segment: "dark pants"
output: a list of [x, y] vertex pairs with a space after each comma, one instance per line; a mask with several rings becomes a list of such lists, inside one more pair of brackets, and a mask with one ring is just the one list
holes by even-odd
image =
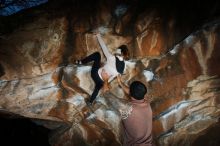
[[102, 88], [104, 83], [102, 79], [99, 76], [98, 71], [101, 66], [101, 56], [99, 52], [96, 52], [88, 56], [82, 60], [81, 59], [82, 63], [83, 64], [84, 64], [94, 61], [93, 65], [92, 66], [91, 72], [91, 76], [93, 80], [95, 83], [95, 88], [90, 98], [90, 102], [92, 103], [95, 99], [97, 95], [98, 94], [100, 89]]

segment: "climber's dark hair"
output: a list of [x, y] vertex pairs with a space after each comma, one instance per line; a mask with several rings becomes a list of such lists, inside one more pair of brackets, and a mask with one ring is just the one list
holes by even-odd
[[147, 88], [146, 87], [142, 82], [139, 81], [135, 81], [131, 83], [130, 88], [130, 96], [132, 96], [134, 98], [138, 100], [144, 99], [144, 97], [147, 92]]
[[126, 45], [122, 45], [117, 48], [121, 50], [121, 54], [123, 55], [125, 60], [127, 60], [129, 57], [129, 53], [128, 49]]

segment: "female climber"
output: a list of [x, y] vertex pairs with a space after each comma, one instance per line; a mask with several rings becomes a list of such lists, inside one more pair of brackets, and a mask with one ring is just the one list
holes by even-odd
[[100, 34], [98, 33], [96, 36], [101, 47], [105, 57], [106, 57], [106, 61], [105, 61], [103, 66], [101, 66], [101, 56], [99, 52], [95, 52], [81, 60], [78, 60], [74, 63], [79, 64], [85, 64], [93, 61], [93, 63], [91, 71], [91, 76], [93, 80], [95, 83], [95, 87], [93, 92], [90, 98], [87, 102], [88, 105], [92, 105], [93, 102], [98, 94], [100, 89], [103, 88], [104, 93], [110, 89], [110, 85], [109, 84], [117, 75], [122, 74], [125, 70], [126, 65], [124, 61], [128, 59], [128, 50], [126, 45], [121, 45], [121, 46], [117, 48], [117, 53], [114, 54], [114, 55], [110, 53], [107, 47], [102, 39]]

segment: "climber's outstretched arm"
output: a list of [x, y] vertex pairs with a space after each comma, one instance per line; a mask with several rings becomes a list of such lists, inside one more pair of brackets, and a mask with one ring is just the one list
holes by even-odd
[[113, 56], [109, 51], [106, 45], [101, 37], [101, 35], [100, 34], [96, 34], [96, 36], [101, 47], [104, 54], [107, 59], [110, 57], [114, 57]]

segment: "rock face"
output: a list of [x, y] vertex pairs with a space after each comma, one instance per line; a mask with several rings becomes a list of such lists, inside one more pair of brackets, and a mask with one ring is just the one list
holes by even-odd
[[[127, 102], [121, 88], [119, 88], [116, 80], [110, 83], [112, 87], [109, 93], [100, 92], [92, 109], [86, 106], [85, 101], [93, 91], [94, 84], [90, 76], [91, 64], [77, 66], [72, 63], [76, 59], [80, 59], [96, 51], [102, 52], [93, 31], [99, 31], [110, 51], [114, 53], [117, 47], [123, 44], [128, 46], [131, 58], [127, 62], [126, 74], [121, 78], [128, 84], [135, 80], [140, 80], [146, 84], [149, 91], [148, 96], [152, 98], [151, 104], [154, 116], [153, 123], [153, 132], [155, 144], [163, 146], [167, 145], [189, 145], [198, 144], [201, 139], [199, 135], [206, 135], [210, 128], [219, 123], [220, 111], [220, 71], [218, 63], [220, 59], [220, 20], [210, 22], [193, 31], [194, 26], [188, 24], [184, 31], [179, 25], [178, 16], [169, 17], [157, 9], [144, 7], [142, 1], [137, 3], [99, 2], [83, 5], [78, 1], [68, 1], [69, 3], [59, 3], [60, 7], [49, 3], [37, 8], [28, 11], [28, 15], [33, 17], [31, 23], [26, 11], [4, 19], [5, 24], [14, 19], [23, 20], [13, 27], [13, 31], [4, 32], [0, 39], [0, 110], [6, 111], [21, 115], [28, 118], [34, 119], [35, 122], [53, 130], [49, 140], [52, 145], [62, 145], [68, 146], [73, 145], [82, 146], [86, 145], [103, 146], [114, 146], [121, 145], [120, 120], [120, 110], [127, 107]], [[27, 23], [21, 18], [28, 18]], [[102, 62], [106, 58], [102, 55]], [[69, 8], [67, 4], [74, 5]], [[168, 15], [173, 11], [167, 11]]]

